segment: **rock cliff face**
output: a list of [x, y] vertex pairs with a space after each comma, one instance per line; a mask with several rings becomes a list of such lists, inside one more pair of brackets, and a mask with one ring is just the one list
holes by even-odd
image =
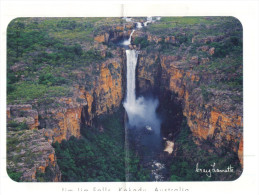
[[[156, 94], [160, 99], [161, 107], [167, 109], [166, 104], [169, 110], [173, 110], [173, 104], [171, 105], [165, 100], [173, 101], [177, 104], [179, 99], [182, 114], [186, 117], [188, 126], [191, 131], [191, 138], [198, 146], [196, 147], [209, 154], [213, 154], [220, 156], [224, 155], [225, 159], [236, 162], [235, 168], [238, 176], [240, 173], [239, 167], [243, 165], [243, 132], [242, 77], [242, 59], [235, 61], [238, 57], [242, 56], [242, 39], [240, 35], [240, 28], [234, 33], [228, 29], [224, 32], [216, 33], [211, 33], [212, 26], [208, 25], [202, 29], [201, 25], [189, 28], [174, 27], [173, 29], [161, 29], [162, 24], [158, 24], [157, 29], [152, 27], [133, 33], [131, 48], [137, 48], [140, 52], [138, 59], [137, 72], [137, 90], [140, 95], [145, 95], [150, 92]], [[171, 118], [166, 118], [166, 122], [162, 124], [162, 132], [165, 136], [175, 140], [180, 139], [182, 135], [177, 131], [185, 129], [181, 127], [174, 129], [170, 126], [174, 121], [173, 115], [167, 114]], [[190, 160], [195, 159], [195, 155], [187, 154], [188, 149], [184, 149], [180, 146], [176, 144], [174, 150], [175, 158], [186, 155]], [[174, 100], [174, 94], [177, 94], [177, 100]], [[165, 117], [161, 111], [161, 118]], [[163, 124], [167, 128], [165, 131], [163, 128]], [[237, 45], [239, 50], [234, 51]], [[168, 94], [169, 98], [165, 98]], [[177, 152], [178, 148], [181, 152]], [[199, 158], [204, 159], [200, 155]]]
[[15, 175], [20, 174], [15, 179], [19, 181], [61, 181], [61, 174], [58, 167], [54, 149], [51, 144], [55, 142], [60, 142], [63, 140], [67, 140], [72, 136], [81, 138], [80, 129], [82, 125], [87, 125], [91, 126], [94, 117], [106, 113], [111, 113], [116, 110], [121, 104], [124, 92], [123, 85], [123, 75], [125, 62], [123, 49], [119, 48], [112, 50], [105, 45], [110, 41], [116, 41], [124, 37], [129, 35], [133, 26], [128, 24], [125, 26], [115, 26], [111, 28], [111, 32], [98, 35], [93, 37], [94, 41], [90, 48], [97, 53], [91, 53], [91, 63], [75, 69], [68, 75], [64, 73], [62, 76], [67, 78], [72, 75], [74, 77], [73, 81], [69, 86], [70, 94], [59, 97], [49, 98], [42, 101], [35, 99], [25, 104], [7, 105], [7, 111], [8, 133], [8, 161], [7, 159], [9, 175]]
[[[122, 100], [124, 91], [123, 87], [123, 71], [125, 62], [123, 50], [119, 48], [112, 50], [108, 48], [106, 44], [109, 42], [115, 42], [129, 35], [134, 27], [133, 22], [125, 25], [112, 25], [99, 30], [97, 35], [93, 35], [93, 43], [89, 49], [100, 52], [96, 55], [93, 55], [89, 58], [94, 61], [81, 67], [73, 70], [71, 74], [74, 78], [73, 83], [69, 86], [71, 93], [63, 97], [59, 97], [40, 102], [36, 99], [30, 102], [28, 106], [12, 105], [8, 107], [7, 112], [8, 120], [12, 120], [19, 123], [25, 122], [28, 125], [29, 129], [46, 128], [53, 130], [54, 143], [56, 141], [60, 142], [64, 139], [69, 139], [71, 136], [80, 137], [80, 126], [83, 124], [92, 125], [92, 119], [98, 115], [111, 112], [118, 108]], [[69, 77], [70, 75], [63, 74], [62, 77]], [[32, 106], [38, 110], [32, 110]], [[85, 43], [81, 43], [83, 47], [87, 42]], [[14, 65], [12, 69], [16, 66]]]
[[136, 79], [137, 79], [137, 92], [141, 94], [144, 94], [151, 91], [153, 92], [160, 87], [160, 81], [161, 83], [160, 77], [161, 69], [160, 65], [160, 61], [158, 53], [152, 53], [149, 55], [148, 56], [146, 51], [140, 53], [138, 60]]
[[105, 31], [98, 32], [98, 33], [94, 38], [94, 40], [100, 43], [102, 43], [115, 42], [120, 40], [125, 37], [127, 37], [129, 36], [131, 32], [134, 27], [134, 25], [133, 23], [129, 23], [131, 24], [117, 25], [108, 27]]
[[7, 137], [8, 141], [8, 148], [7, 155], [8, 153], [7, 162], [7, 168], [10, 172], [9, 173], [10, 176], [12, 171], [20, 174], [19, 180], [27, 182], [48, 181], [56, 182], [61, 181], [61, 173], [57, 164], [57, 162], [54, 149], [51, 145], [51, 141], [48, 142], [44, 137], [47, 130], [43, 129], [40, 130], [30, 130], [12, 131], [8, 131]]
[[[173, 61], [171, 56], [167, 57], [163, 56], [161, 59], [161, 63], [162, 69], [169, 77], [169, 90], [176, 92], [183, 102], [183, 114], [187, 117], [188, 121], [188, 125], [196, 138], [196, 142], [198, 143], [203, 140], [211, 140], [216, 147], [220, 147], [227, 144], [232, 143], [230, 147], [236, 152], [238, 151], [239, 145], [242, 140], [242, 130], [243, 126], [242, 119], [242, 111], [238, 108], [234, 110], [230, 110], [229, 107], [230, 100], [224, 99], [224, 91], [211, 91], [213, 94], [210, 101], [206, 102], [202, 96], [201, 90], [196, 83], [201, 79], [195, 73], [189, 70], [185, 70], [175, 62]], [[233, 93], [232, 95], [241, 95]]]
[[[123, 68], [124, 64], [123, 55], [123, 51], [120, 49], [113, 52], [113, 57], [104, 60], [99, 63], [89, 66], [83, 71], [78, 70], [74, 72], [76, 79], [72, 89], [73, 93], [67, 97], [56, 98], [54, 101], [40, 103], [36, 100], [30, 105], [9, 105], [7, 109], [7, 116], [8, 122], [14, 122], [20, 124], [24, 123], [32, 130], [19, 129], [19, 131], [8, 129], [8, 136], [7, 141], [12, 144], [8, 144], [8, 165], [9, 175], [16, 173], [22, 174], [17, 179], [20, 181], [61, 181], [61, 175], [56, 161], [55, 152], [51, 144], [57, 142], [68, 139], [72, 136], [80, 138], [80, 128], [83, 123], [87, 125], [92, 125], [92, 119], [96, 116], [106, 113], [112, 112], [120, 106], [123, 96], [124, 91], [122, 86], [123, 84]], [[32, 104], [37, 110], [32, 110]], [[42, 129], [35, 131], [31, 129], [38, 129], [38, 127]], [[99, 43], [95, 45], [99, 48]], [[101, 47], [105, 50], [106, 48]]]
[[95, 102], [93, 103], [96, 103], [92, 105], [92, 109], [94, 109], [95, 113], [92, 113], [98, 115], [108, 112], [114, 107], [119, 107], [119, 106], [121, 102], [123, 93], [122, 84], [123, 81], [122, 76], [123, 61], [121, 57], [116, 59], [110, 59], [102, 63], [100, 67], [100, 73], [96, 88], [93, 90], [93, 94]]
[[7, 108], [7, 121], [9, 121], [13, 120], [13, 122], [22, 123], [24, 122], [27, 126], [28, 124], [29, 129], [38, 129], [39, 124], [38, 117], [38, 113], [36, 110], [32, 110], [32, 106], [28, 104], [26, 105], [8, 105]]
[[[79, 76], [77, 82], [74, 86], [72, 97], [65, 97], [57, 99], [51, 106], [42, 105], [36, 106], [39, 110], [41, 124], [41, 128], [46, 128], [53, 129], [54, 133], [54, 141], [60, 142], [64, 139], [68, 139], [72, 136], [79, 138], [80, 136], [80, 127], [82, 123], [92, 126], [92, 120], [95, 116], [106, 113], [113, 112], [121, 103], [124, 91], [122, 87], [123, 81], [122, 73], [124, 61], [120, 58], [110, 58], [97, 65], [95, 75], [91, 75], [91, 78], [87, 78], [87, 73], [83, 72], [77, 72], [77, 75], [81, 75], [81, 79]], [[90, 84], [93, 87], [89, 87]]]
[[[177, 55], [168, 55], [160, 54], [157, 52], [149, 52], [142, 51], [139, 56], [137, 73], [138, 89], [139, 93], [145, 93], [145, 91], [151, 91], [155, 89], [161, 93], [165, 90], [171, 91], [177, 94], [183, 105], [183, 113], [187, 118], [188, 125], [193, 133], [193, 139], [197, 144], [201, 144], [204, 142], [209, 142], [220, 150], [221, 147], [226, 147], [238, 154], [241, 165], [243, 165], [242, 155], [243, 153], [243, 139], [242, 135], [243, 127], [243, 121], [242, 106], [229, 98], [235, 96], [243, 96], [238, 92], [223, 90], [210, 89], [208, 93], [208, 97], [204, 97], [203, 90], [200, 83], [208, 82], [215, 75], [211, 74], [205, 73], [201, 77], [199, 73], [192, 68], [198, 64], [203, 63], [205, 64], [209, 61], [201, 62], [199, 57], [195, 56], [188, 59]], [[171, 40], [175, 40], [175, 38], [170, 39], [166, 38], [167, 41]]]

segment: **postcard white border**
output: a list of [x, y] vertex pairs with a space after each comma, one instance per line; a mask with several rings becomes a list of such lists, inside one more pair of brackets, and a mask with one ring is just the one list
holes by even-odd
[[[126, 184], [124, 183], [24, 183], [13, 182], [6, 174], [6, 107], [5, 103], [6, 97], [6, 27], [11, 20], [17, 17], [94, 17], [92, 16], [105, 17], [138, 16], [233, 16], [239, 19], [243, 25], [244, 39], [244, 143], [244, 171], [240, 178], [232, 182], [139, 182], [135, 183], [131, 182], [127, 183], [127, 187], [133, 189], [142, 187], [148, 193], [153, 192], [157, 194], [163, 193], [172, 194], [231, 194], [258, 194], [258, 167], [259, 163], [258, 159], [259, 103], [259, 85], [259, 62], [258, 58], [259, 54], [259, 43], [258, 39], [259, 31], [259, 5], [258, 1], [192, 1], [188, 0], [176, 1], [120, 1], [99, 1], [95, 3], [91, 3], [88, 1], [75, 1], [71, 2], [67, 1], [25, 1], [1, 0], [1, 37], [0, 41], [1, 47], [0, 53], [1, 67], [0, 76], [1, 80], [0, 107], [1, 113], [0, 121], [1, 127], [0, 138], [0, 167], [0, 186], [1, 194], [24, 194], [29, 195], [64, 194], [84, 194], [90, 192], [62, 192], [62, 190], [75, 189], [88, 189], [92, 193], [94, 187], [104, 190], [100, 193], [114, 194], [114, 192], [121, 193], [118, 189]], [[169, 192], [163, 191], [157, 192], [153, 191], [156, 187], [160, 189], [179, 188], [189, 189], [189, 192]]]

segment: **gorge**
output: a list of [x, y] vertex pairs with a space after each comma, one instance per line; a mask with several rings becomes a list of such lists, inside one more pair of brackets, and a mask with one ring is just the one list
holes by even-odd
[[[20, 181], [183, 181], [230, 180], [238, 178], [242, 171], [243, 162], [242, 83], [242, 27], [236, 19], [229, 17], [175, 17], [169, 18], [163, 17], [156, 20], [141, 18], [133, 18], [127, 22], [120, 18], [78, 18], [74, 19], [34, 18], [17, 19], [11, 22], [8, 28], [8, 65], [7, 148], [8, 155], [7, 164], [8, 174], [12, 179]], [[201, 173], [195, 173], [196, 162], [207, 169], [214, 161], [219, 169], [231, 165], [235, 170], [233, 174], [216, 174], [209, 178]], [[36, 140], [41, 140], [41, 148], [36, 144]], [[18, 42], [24, 49], [16, 47]], [[35, 143], [28, 147], [29, 142]], [[127, 113], [125, 118], [124, 107]]]
[[[158, 105], [158, 99], [151, 97], [146, 98], [142, 96], [136, 99], [136, 82], [135, 77], [138, 55], [138, 51], [134, 50], [126, 50], [127, 64], [127, 83], [126, 98], [124, 104], [128, 118], [128, 121], [126, 121], [126, 126], [125, 130], [127, 131], [125, 139], [133, 140], [134, 141], [129, 141], [135, 145], [141, 144], [140, 148], [136, 150], [141, 153], [141, 159], [145, 159], [143, 163], [150, 164], [151, 170], [154, 166], [156, 168], [150, 171], [153, 178], [157, 181], [163, 178], [156, 172], [162, 169], [165, 166], [158, 162], [154, 159], [154, 155], [157, 155], [161, 150], [162, 146], [161, 144], [162, 142], [160, 134], [160, 130], [161, 122], [156, 112]], [[131, 37], [135, 30], [133, 30], [127, 42], [130, 44]], [[141, 148], [146, 148], [143, 150], [141, 152]], [[129, 148], [125, 148], [126, 150]], [[135, 140], [140, 139], [137, 141]]]

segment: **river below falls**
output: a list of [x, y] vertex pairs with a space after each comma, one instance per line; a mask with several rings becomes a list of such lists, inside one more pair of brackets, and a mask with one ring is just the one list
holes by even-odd
[[160, 133], [160, 132], [155, 131], [155, 129], [151, 129], [150, 126], [146, 125], [141, 128], [134, 127], [130, 127], [126, 128], [128, 132], [127, 133], [127, 138], [126, 138], [129, 144], [129, 148], [133, 151], [139, 156], [141, 165], [150, 173], [150, 180], [153, 181], [168, 181], [169, 173], [168, 167], [166, 162], [168, 157], [168, 153], [164, 151], [165, 149], [165, 142], [163, 138]]

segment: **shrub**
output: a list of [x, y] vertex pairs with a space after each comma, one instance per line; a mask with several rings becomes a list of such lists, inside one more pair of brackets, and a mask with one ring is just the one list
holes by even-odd
[[27, 126], [26, 122], [19, 123], [14, 121], [9, 121], [7, 125], [7, 126], [11, 128], [12, 130], [17, 131], [28, 129], [29, 129], [28, 124]]
[[14, 170], [8, 169], [7, 168], [7, 172], [10, 178], [15, 181], [18, 182], [19, 182], [22, 175], [22, 173], [20, 172], [15, 172]]
[[208, 102], [210, 98], [211, 93], [207, 90], [205, 86], [201, 86], [201, 93], [203, 98], [205, 102]]
[[237, 53], [241, 54], [242, 52], [242, 44], [241, 39], [235, 36], [232, 36], [227, 39], [221, 42], [214, 42], [209, 44], [210, 46], [215, 48], [215, 52], [213, 56], [216, 57], [223, 58], [230, 53]]
[[73, 30], [77, 27], [77, 23], [75, 21], [71, 21], [61, 20], [61, 21], [57, 23], [57, 27], [60, 28], [71, 30]]
[[39, 84], [48, 85], [53, 85], [51, 84], [55, 83], [55, 79], [53, 75], [50, 73], [46, 73], [48, 74], [41, 74], [39, 77]]
[[16, 100], [23, 103], [24, 102], [26, 102], [37, 99], [43, 99], [48, 97], [52, 97], [69, 96], [70, 94], [70, 89], [64, 86], [48, 86], [40, 84], [36, 84], [23, 82], [24, 83], [19, 83], [15, 85], [15, 90], [8, 94], [7, 95], [7, 99], [8, 103], [10, 103]]
[[150, 44], [147, 39], [146, 37], [137, 37], [135, 38], [133, 43], [136, 45], [140, 45], [141, 48], [145, 48]]

